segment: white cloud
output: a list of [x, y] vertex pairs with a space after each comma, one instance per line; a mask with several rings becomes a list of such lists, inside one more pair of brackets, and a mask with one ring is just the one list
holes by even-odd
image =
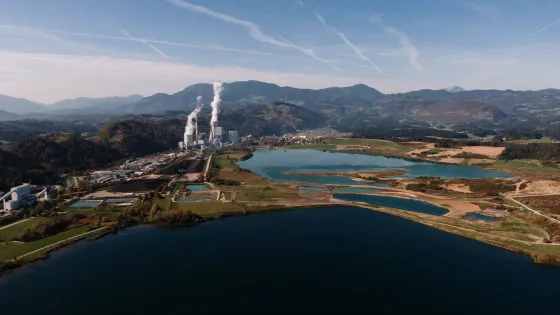
[[371, 65], [374, 69], [380, 73], [383, 73], [379, 67], [373, 61], [363, 54], [363, 52], [348, 39], [345, 34], [339, 31], [333, 26], [328, 25], [324, 18], [317, 12], [313, 11], [315, 16], [321, 23], [325, 27], [329, 29], [335, 33], [341, 40], [357, 54], [359, 58]]
[[302, 0], [297, 0], [298, 4], [301, 8], [304, 8], [304, 4]]

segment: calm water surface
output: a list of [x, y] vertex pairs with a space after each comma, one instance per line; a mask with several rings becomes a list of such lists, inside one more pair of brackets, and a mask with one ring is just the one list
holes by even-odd
[[333, 197], [337, 199], [355, 202], [364, 202], [373, 205], [381, 206], [410, 211], [440, 216], [450, 212], [446, 209], [427, 202], [409, 199], [399, 198], [387, 196], [366, 195], [356, 194], [334, 194]]
[[430, 162], [415, 162], [397, 158], [390, 158], [379, 156], [372, 156], [360, 154], [354, 154], [301, 149], [303, 150], [257, 150], [251, 159], [238, 162], [241, 167], [246, 168], [267, 178], [277, 180], [320, 183], [325, 184], [347, 184], [360, 185], [364, 184], [342, 176], [313, 176], [285, 175], [284, 172], [341, 172], [367, 170], [404, 169], [407, 173], [398, 177], [437, 176], [444, 178], [508, 178], [514, 176], [510, 174], [466, 166], [429, 163]]
[[0, 304], [2, 314], [248, 314], [538, 314], [560, 314], [557, 285], [560, 281], [560, 270], [534, 265], [528, 257], [447, 233], [396, 217], [368, 210], [346, 207], [337, 207], [281, 212], [232, 218], [206, 223], [194, 228], [167, 229], [139, 226], [94, 242], [83, 242], [54, 253], [50, 259], [27, 267], [0, 279]]

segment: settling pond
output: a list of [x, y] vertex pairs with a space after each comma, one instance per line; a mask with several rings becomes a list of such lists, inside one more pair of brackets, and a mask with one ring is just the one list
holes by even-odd
[[0, 303], [3, 314], [236, 314], [363, 314], [365, 310], [372, 314], [560, 314], [557, 286], [560, 281], [560, 270], [533, 264], [529, 257], [441, 231], [393, 216], [369, 210], [347, 207], [333, 207], [278, 212], [212, 221], [193, 228], [162, 228], [138, 226], [93, 242], [83, 241], [54, 253], [48, 260], [33, 264], [0, 278]]
[[403, 169], [408, 172], [397, 177], [412, 178], [422, 176], [435, 176], [447, 179], [456, 178], [466, 178], [470, 179], [483, 178], [511, 178], [515, 175], [500, 172], [492, 171], [474, 167], [411, 161], [405, 159], [366, 155], [302, 149], [303, 150], [255, 150], [253, 157], [245, 161], [238, 161], [239, 166], [250, 170], [266, 178], [274, 180], [328, 184], [365, 185], [369, 184], [355, 181], [343, 176], [319, 176], [285, 175], [284, 172], [346, 172], [370, 170]]

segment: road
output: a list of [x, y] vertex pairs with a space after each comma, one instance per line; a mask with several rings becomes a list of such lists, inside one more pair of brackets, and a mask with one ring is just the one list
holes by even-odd
[[507, 197], [507, 199], [509, 199], [518, 204], [524, 208], [532, 212], [537, 215], [544, 217], [556, 223], [559, 223], [560, 225], [560, 220], [558, 220], [542, 214], [539, 212], [533, 209], [518, 201], [511, 197]]
[[28, 218], [29, 219], [24, 219], [8, 225], [1, 227], [0, 226], [0, 230], [11, 227], [12, 226], [22, 223], [30, 219]]

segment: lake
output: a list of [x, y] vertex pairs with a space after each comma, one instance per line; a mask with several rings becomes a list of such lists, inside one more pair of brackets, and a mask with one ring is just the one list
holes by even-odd
[[255, 150], [253, 157], [245, 161], [237, 162], [240, 167], [248, 169], [266, 178], [275, 180], [329, 184], [361, 185], [368, 184], [355, 181], [343, 176], [319, 176], [285, 175], [284, 172], [344, 172], [370, 170], [399, 169], [405, 169], [407, 173], [396, 177], [403, 177], [410, 178], [422, 176], [436, 176], [447, 179], [454, 178], [467, 178], [471, 179], [482, 178], [510, 178], [515, 176], [511, 174], [467, 166], [410, 161], [404, 159], [379, 156], [302, 149], [300, 150]]
[[53, 253], [48, 260], [28, 266], [0, 279], [0, 303], [3, 314], [96, 314], [365, 314], [537, 314], [544, 311], [548, 314], [560, 314], [560, 304], [557, 300], [557, 285], [560, 281], [560, 270], [533, 264], [528, 257], [382, 213], [352, 207], [334, 207], [279, 212], [231, 218], [209, 222], [193, 228], [161, 228], [138, 226], [93, 242], [85, 241]]
[[333, 197], [341, 200], [355, 202], [362, 202], [378, 206], [387, 207], [409, 211], [440, 216], [449, 212], [446, 208], [440, 207], [424, 201], [386, 196], [351, 194], [334, 194]]

